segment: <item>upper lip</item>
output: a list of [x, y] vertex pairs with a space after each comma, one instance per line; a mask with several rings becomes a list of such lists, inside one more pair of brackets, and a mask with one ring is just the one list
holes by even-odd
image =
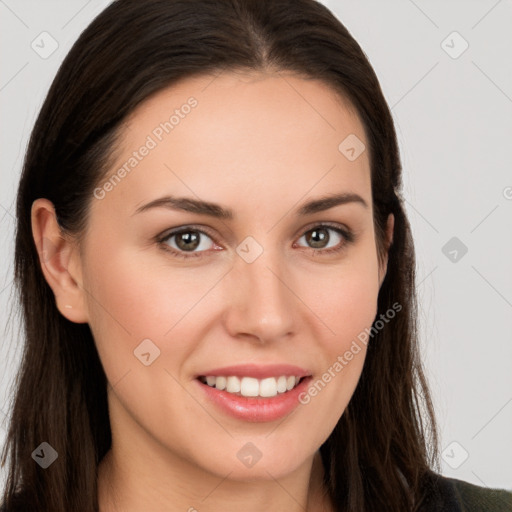
[[197, 375], [196, 378], [202, 376], [226, 376], [249, 377], [260, 379], [271, 377], [288, 376], [306, 377], [312, 375], [309, 371], [297, 366], [286, 364], [257, 365], [255, 364], [243, 364], [241, 365], [229, 366], [218, 368], [208, 370]]

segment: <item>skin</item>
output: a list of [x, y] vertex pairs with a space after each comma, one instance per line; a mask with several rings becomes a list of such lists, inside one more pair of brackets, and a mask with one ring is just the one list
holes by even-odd
[[[352, 396], [362, 370], [366, 352], [364, 348], [306, 405], [301, 405], [282, 421], [257, 423], [240, 421], [222, 412], [204, 396], [193, 377], [207, 369], [241, 363], [290, 363], [308, 369], [316, 380], [344, 353], [359, 333], [371, 326], [377, 311], [377, 296], [386, 272], [387, 258], [379, 266], [374, 230], [368, 150], [350, 162], [337, 147], [351, 133], [367, 144], [363, 126], [349, 105], [324, 83], [282, 72], [244, 74], [227, 71], [216, 78], [202, 76], [180, 82], [148, 99], [133, 112], [124, 127], [120, 151], [109, 177], [145, 142], [147, 136], [193, 95], [199, 103], [127, 176], [101, 199], [92, 198], [87, 232], [81, 247], [58, 228], [52, 203], [45, 199], [35, 201], [32, 208], [33, 232], [45, 277], [54, 292], [59, 312], [73, 322], [89, 322], [109, 383], [108, 394], [113, 446], [99, 467], [98, 489], [100, 511], [192, 511], [333, 510], [330, 501], [322, 497], [322, 467], [318, 450], [334, 428]], [[160, 208], [133, 214], [139, 206], [167, 194], [216, 202], [235, 211], [234, 220], [222, 220], [199, 214]], [[180, 251], [176, 235], [159, 244], [156, 235], [189, 225], [210, 229], [212, 235], [201, 235], [200, 257], [178, 258], [163, 248], [164, 244]], [[357, 193], [369, 204], [349, 203], [301, 218], [295, 212], [302, 203], [335, 192]], [[312, 244], [305, 235], [325, 221], [354, 232], [356, 239], [351, 244], [329, 228], [324, 246]], [[160, 356], [146, 367], [132, 353], [147, 337], [160, 349]], [[249, 235], [264, 249], [261, 255], [250, 264], [237, 254], [236, 247]], [[257, 446], [263, 457], [250, 469], [240, 462], [236, 454], [248, 441]], [[393, 216], [388, 217], [387, 243], [392, 242]], [[340, 252], [325, 254], [322, 250], [342, 245]]]

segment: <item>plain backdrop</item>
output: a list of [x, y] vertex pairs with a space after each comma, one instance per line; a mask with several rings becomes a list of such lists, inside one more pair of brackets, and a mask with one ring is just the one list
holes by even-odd
[[[512, 2], [504, 0], [455, 1], [431, 0], [324, 0], [361, 45], [375, 69], [396, 122], [404, 172], [404, 190], [416, 245], [422, 351], [438, 417], [445, 475], [489, 487], [512, 488], [512, 148]], [[0, 446], [4, 445], [6, 420], [10, 412], [11, 389], [22, 345], [15, 317], [8, 325], [8, 314], [13, 296], [12, 280], [15, 194], [28, 138], [41, 104], [63, 58], [80, 33], [110, 1], [102, 0], [0, 0], [0, 146], [0, 322], [3, 328], [0, 349]], [[5, 476], [0, 471], [0, 485]]]

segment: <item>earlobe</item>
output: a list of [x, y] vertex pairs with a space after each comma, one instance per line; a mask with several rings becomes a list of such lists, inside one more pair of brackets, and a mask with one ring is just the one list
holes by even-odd
[[387, 221], [385, 243], [385, 251], [384, 260], [382, 264], [379, 268], [379, 289], [384, 281], [386, 275], [389, 256], [389, 250], [393, 242], [394, 226], [394, 214], [389, 214]]
[[31, 216], [31, 222], [33, 238], [38, 252], [40, 265], [45, 279], [54, 293], [57, 307], [62, 315], [69, 320], [76, 323], [88, 323], [88, 318], [80, 269], [79, 255], [76, 246], [70, 238], [63, 233], [58, 223], [52, 202], [44, 198], [39, 198], [32, 203]]

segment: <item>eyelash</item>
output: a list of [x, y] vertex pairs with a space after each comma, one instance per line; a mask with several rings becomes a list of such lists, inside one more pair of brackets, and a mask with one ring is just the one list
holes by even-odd
[[[218, 245], [213, 236], [209, 231], [204, 228], [200, 228], [193, 225], [178, 228], [170, 232], [160, 235], [156, 239], [157, 243], [166, 251], [177, 257], [185, 259], [196, 257], [204, 257], [204, 253], [209, 251], [188, 252], [182, 251], [178, 251], [165, 243], [173, 236], [191, 231], [200, 233], [209, 237], [214, 243]], [[315, 253], [328, 254], [338, 253], [345, 249], [347, 245], [355, 242], [355, 235], [351, 230], [341, 228], [336, 225], [332, 225], [328, 223], [322, 223], [312, 227], [303, 232], [301, 237], [313, 230], [320, 228], [327, 228], [336, 232], [344, 238], [344, 241], [340, 243], [337, 247], [328, 249], [318, 249], [308, 248]]]

